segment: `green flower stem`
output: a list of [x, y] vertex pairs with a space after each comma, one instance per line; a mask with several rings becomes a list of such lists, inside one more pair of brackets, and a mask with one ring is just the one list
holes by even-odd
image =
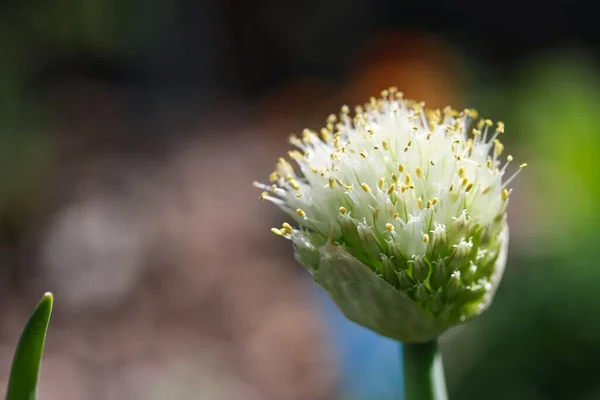
[[433, 340], [428, 342], [423, 343], [403, 344], [403, 356], [405, 396], [405, 400], [448, 400], [441, 354], [438, 348], [437, 340]]

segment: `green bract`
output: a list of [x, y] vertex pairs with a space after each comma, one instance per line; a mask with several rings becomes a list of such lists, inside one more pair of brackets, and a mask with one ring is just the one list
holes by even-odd
[[299, 149], [288, 153], [300, 169], [300, 175], [285, 159], [280, 159], [276, 170], [270, 177], [272, 185], [254, 184], [264, 190], [260, 199], [271, 201], [293, 217], [298, 227], [285, 223], [271, 231], [294, 242], [296, 257], [310, 272], [318, 284], [324, 288], [348, 318], [386, 336], [408, 343], [430, 340], [452, 326], [480, 313], [489, 305], [503, 272], [508, 241], [506, 210], [510, 192], [506, 187], [517, 173], [503, 183], [502, 178], [512, 157], [502, 167], [499, 159], [504, 147], [496, 137], [505, 129], [501, 122], [492, 130], [492, 121], [481, 119], [469, 133], [469, 123], [478, 116], [474, 110], [459, 112], [449, 109], [430, 111], [423, 108], [423, 104], [405, 100], [392, 88], [363, 107], [358, 107], [352, 119], [346, 106], [338, 117], [331, 115], [320, 134], [305, 130], [301, 139], [294, 136], [289, 140]]

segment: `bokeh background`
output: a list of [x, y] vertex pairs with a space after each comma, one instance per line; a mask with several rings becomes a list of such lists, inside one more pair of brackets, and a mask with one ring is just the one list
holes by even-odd
[[275, 239], [268, 230], [284, 218], [274, 208], [260, 203], [251, 181], [265, 178], [287, 146], [288, 133], [321, 126], [326, 116], [344, 104], [360, 104], [390, 85], [431, 106], [476, 107], [484, 117], [505, 121], [507, 149], [531, 166], [515, 181], [510, 210], [512, 240], [508, 269], [492, 308], [481, 317], [447, 333], [442, 340], [451, 399], [600, 399], [600, 271], [599, 220], [600, 176], [597, 153], [600, 143], [600, 28], [593, 2], [559, 0], [552, 2], [505, 1], [294, 0], [4, 0], [0, 8], [0, 393], [5, 385], [12, 353], [20, 328], [43, 291], [52, 290], [57, 298], [41, 381], [40, 399], [380, 400], [400, 399], [402, 384], [397, 345], [346, 321], [292, 258], [289, 242]]

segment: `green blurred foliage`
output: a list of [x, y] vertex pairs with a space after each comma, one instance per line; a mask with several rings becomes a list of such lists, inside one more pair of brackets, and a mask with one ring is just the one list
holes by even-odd
[[600, 216], [596, 200], [600, 197], [600, 171], [596, 167], [600, 145], [600, 80], [597, 66], [583, 54], [570, 53], [552, 54], [539, 57], [525, 67], [516, 85], [514, 97], [515, 127], [522, 137], [522, 144], [533, 167], [526, 172], [532, 176], [527, 181], [535, 184], [532, 195], [539, 194], [531, 199], [535, 206], [529, 209], [539, 214], [539, 234], [545, 233], [543, 239], [547, 244], [550, 240], [553, 246], [561, 244], [570, 247], [572, 242], [586, 232], [596, 231]]

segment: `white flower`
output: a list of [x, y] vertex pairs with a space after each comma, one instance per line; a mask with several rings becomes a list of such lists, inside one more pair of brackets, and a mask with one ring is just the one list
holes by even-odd
[[[503, 165], [500, 158], [504, 147], [498, 139], [505, 126], [500, 122], [494, 127], [491, 121], [482, 118], [472, 129], [469, 123], [478, 116], [474, 110], [455, 111], [449, 108], [434, 111], [426, 110], [424, 104], [406, 100], [393, 87], [363, 107], [357, 107], [353, 118], [345, 105], [339, 117], [331, 115], [319, 133], [305, 129], [301, 138], [292, 135], [290, 142], [298, 149], [288, 152], [296, 167], [281, 158], [270, 177], [271, 185], [254, 183], [264, 190], [260, 198], [273, 202], [295, 220], [298, 229], [287, 224], [272, 231], [295, 242], [298, 259], [306, 265], [299, 249], [310, 248], [314, 263], [307, 266], [317, 281], [333, 295], [333, 289], [320, 282], [316, 272], [332, 245], [341, 249], [360, 262], [428, 313], [455, 322], [479, 313], [488, 304], [504, 266], [497, 263], [502, 249], [506, 245], [505, 216], [510, 191], [507, 187], [524, 165], [503, 183], [511, 155]], [[477, 270], [470, 269], [476, 259]]]

